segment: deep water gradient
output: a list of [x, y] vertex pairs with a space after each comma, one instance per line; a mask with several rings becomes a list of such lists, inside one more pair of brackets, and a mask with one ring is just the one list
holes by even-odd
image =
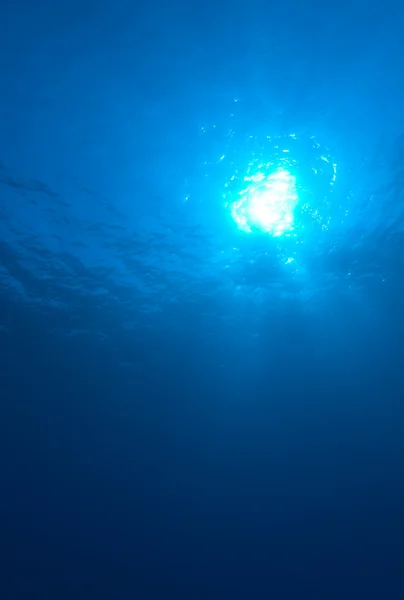
[[256, 598], [343, 599], [404, 597], [403, 273], [404, 189], [404, 4], [395, 0], [345, 0], [333, 5], [323, 1], [181, 2], [4, 0], [0, 20], [0, 599], [10, 600]]

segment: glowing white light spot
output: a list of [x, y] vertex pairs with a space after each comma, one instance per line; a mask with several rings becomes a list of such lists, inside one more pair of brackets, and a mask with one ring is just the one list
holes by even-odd
[[[246, 188], [239, 193], [240, 198], [231, 204], [231, 215], [241, 229], [249, 232], [253, 229], [259, 229], [274, 236], [282, 235], [293, 230], [294, 210], [298, 202], [295, 179], [290, 173], [282, 169], [268, 174], [260, 170], [252, 176], [247, 176], [243, 179], [247, 184]], [[261, 165], [262, 168], [268, 165]]]

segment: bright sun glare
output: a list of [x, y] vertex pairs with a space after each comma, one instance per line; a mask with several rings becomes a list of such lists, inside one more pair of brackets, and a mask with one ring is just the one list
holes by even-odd
[[280, 168], [268, 174], [260, 170], [253, 175], [244, 176], [245, 187], [239, 194], [239, 198], [231, 203], [231, 214], [240, 229], [248, 232], [258, 229], [273, 236], [279, 236], [293, 232], [294, 211], [298, 201], [295, 178], [286, 170]]

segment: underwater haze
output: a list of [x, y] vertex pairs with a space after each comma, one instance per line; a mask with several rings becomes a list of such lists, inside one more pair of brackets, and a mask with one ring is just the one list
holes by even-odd
[[277, 0], [166, 1], [108, 0], [3, 0], [0, 9], [0, 594], [1, 600], [112, 600], [404, 598], [404, 3], [399, 0]]

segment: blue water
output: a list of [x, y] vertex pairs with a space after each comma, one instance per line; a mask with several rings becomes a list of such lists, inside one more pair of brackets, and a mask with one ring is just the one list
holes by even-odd
[[0, 530], [0, 599], [322, 598], [402, 598], [404, 593], [404, 387], [403, 378], [404, 232], [404, 4], [396, 0], [244, 2], [101, 2], [5, 0], [0, 11]]

